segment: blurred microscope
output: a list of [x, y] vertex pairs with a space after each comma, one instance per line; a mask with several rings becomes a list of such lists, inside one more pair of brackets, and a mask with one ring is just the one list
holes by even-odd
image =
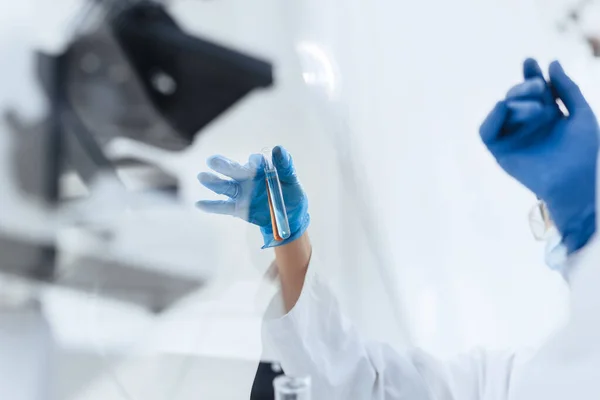
[[203, 236], [202, 227], [191, 222], [193, 210], [183, 203], [177, 178], [160, 164], [149, 161], [151, 157], [122, 156], [123, 146], [137, 149], [130, 155], [158, 149], [178, 152], [186, 149], [208, 124], [252, 91], [273, 85], [272, 65], [268, 62], [184, 32], [161, 2], [145, 0], [89, 0], [82, 8], [65, 47], [57, 54], [36, 53], [37, 79], [46, 96], [48, 113], [42, 120], [30, 121], [20, 117], [18, 110], [3, 110], [5, 131], [0, 133], [0, 283], [0, 348], [25, 349], [23, 369], [38, 385], [24, 378], [4, 379], [16, 374], [8, 357], [0, 362], [0, 398], [19, 400], [47, 400], [51, 335], [37, 299], [40, 287], [63, 287], [143, 307], [155, 313], [163, 312], [185, 296], [202, 288], [213, 273], [214, 264], [203, 262], [197, 239]]

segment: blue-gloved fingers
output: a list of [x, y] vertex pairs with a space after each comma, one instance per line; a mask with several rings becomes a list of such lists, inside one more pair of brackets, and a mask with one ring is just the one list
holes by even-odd
[[203, 172], [198, 175], [198, 179], [201, 184], [217, 194], [225, 195], [231, 198], [236, 198], [240, 191], [240, 187], [238, 183], [234, 181], [230, 180], [223, 179], [211, 173]]
[[287, 151], [286, 149], [281, 146], [274, 147], [272, 152], [273, 162], [278, 172], [278, 175], [281, 181], [285, 183], [296, 183], [298, 180], [293, 163], [292, 157]]
[[507, 104], [508, 114], [504, 124], [497, 133], [493, 141], [487, 143], [488, 146], [496, 156], [503, 154], [507, 154], [516, 150], [526, 148], [543, 139], [548, 134], [548, 130], [542, 128], [556, 120], [556, 109], [545, 106], [542, 111], [530, 116], [524, 123], [519, 124], [512, 122], [510, 109]]
[[258, 154], [254, 153], [256, 154], [251, 154], [249, 157], [248, 164], [249, 168], [254, 171], [263, 170], [265, 166], [264, 158], [263, 158], [262, 154]]
[[535, 116], [530, 116], [526, 123], [515, 129], [513, 124], [508, 124], [503, 127], [501, 135], [502, 142], [501, 146], [507, 151], [518, 148], [523, 148], [544, 139], [542, 138], [547, 134], [547, 130], [541, 129], [540, 128], [555, 120], [556, 116], [554, 110], [546, 107], [541, 112], [537, 112]]
[[196, 207], [206, 212], [215, 214], [219, 214], [235, 216], [235, 202], [231, 200], [222, 201], [220, 200], [204, 200], [196, 202]]
[[285, 148], [281, 146], [275, 146], [272, 151], [272, 154], [274, 163], [278, 169], [284, 170], [288, 169], [292, 166], [291, 157]]
[[238, 163], [223, 156], [218, 155], [210, 157], [207, 161], [208, 166], [215, 171], [236, 180], [243, 180], [250, 179], [254, 176], [255, 172], [245, 166], [243, 166]]
[[549, 70], [550, 82], [558, 97], [564, 104], [571, 115], [572, 115], [578, 110], [584, 109], [589, 110], [589, 106], [585, 98], [581, 92], [577, 84], [571, 80], [571, 78], [567, 75], [558, 61], [555, 61], [550, 64]]
[[492, 144], [498, 137], [500, 133], [508, 115], [508, 107], [504, 101], [499, 101], [496, 105], [492, 111], [488, 115], [480, 127], [480, 135], [483, 142], [487, 145]]
[[537, 118], [541, 117], [544, 111], [544, 105], [539, 101], [526, 100], [522, 101], [507, 101], [507, 107], [509, 111], [508, 118], [508, 124], [512, 126], [529, 122]]
[[524, 79], [526, 80], [534, 78], [540, 78], [544, 81], [544, 76], [541, 68], [536, 60], [532, 58], [529, 58], [524, 61], [523, 66], [523, 71]]
[[545, 79], [541, 68], [536, 60], [531, 58], [529, 58], [524, 61], [523, 68], [523, 74], [526, 81], [531, 79], [538, 78], [545, 82], [546, 86], [542, 96], [542, 101], [546, 104], [555, 106], [555, 100], [551, 90]]
[[547, 88], [546, 82], [542, 78], [536, 77], [527, 80], [515, 86], [509, 90], [506, 96], [506, 100], [525, 99], [538, 99], [541, 101], [543, 98], [544, 93]]

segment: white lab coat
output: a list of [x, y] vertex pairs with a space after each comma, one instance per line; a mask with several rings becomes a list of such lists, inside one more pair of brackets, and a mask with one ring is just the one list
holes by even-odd
[[318, 259], [313, 257], [300, 298], [294, 308], [286, 315], [274, 315], [282, 311], [280, 302], [273, 302], [267, 313], [263, 328], [263, 343], [274, 352], [288, 375], [302, 376], [311, 375], [314, 400], [531, 400], [600, 399], [600, 240], [594, 239], [584, 249], [570, 257], [568, 278], [571, 289], [571, 310], [569, 323], [535, 354], [478, 352], [459, 357], [449, 362], [442, 362], [418, 349], [413, 349], [400, 353], [383, 343], [370, 342], [363, 339], [349, 321], [341, 313], [338, 304], [331, 291], [318, 275], [319, 265]]

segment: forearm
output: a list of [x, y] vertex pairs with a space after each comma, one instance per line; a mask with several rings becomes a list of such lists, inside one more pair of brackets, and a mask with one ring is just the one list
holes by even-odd
[[295, 305], [298, 300], [302, 290], [312, 251], [312, 247], [307, 232], [298, 239], [290, 243], [275, 248], [276, 263], [280, 280], [283, 299], [286, 312], [289, 312]]

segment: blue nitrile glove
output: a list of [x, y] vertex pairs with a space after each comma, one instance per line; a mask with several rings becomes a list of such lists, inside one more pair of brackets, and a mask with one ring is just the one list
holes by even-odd
[[[529, 58], [524, 65], [525, 82], [510, 90], [505, 100], [499, 102], [484, 121], [480, 129], [481, 138], [503, 169], [544, 201], [569, 253], [573, 252], [584, 246], [596, 230], [595, 214], [596, 168], [598, 152], [599, 128], [594, 114], [578, 87], [566, 74], [558, 62], [553, 62], [549, 68], [549, 84], [545, 81], [539, 65]], [[559, 98], [568, 110], [568, 115], [563, 114], [556, 103]]]
[[259, 226], [263, 236], [265, 244], [263, 248], [273, 247], [288, 243], [297, 239], [306, 231], [310, 221], [310, 217], [308, 213], [308, 201], [296, 174], [291, 155], [283, 147], [277, 146], [272, 151], [273, 163], [278, 172], [287, 213], [291, 234], [289, 238], [283, 241], [276, 241], [274, 237], [267, 194], [263, 157], [259, 154], [252, 154], [247, 164], [243, 166], [222, 156], [214, 156], [208, 159], [207, 164], [213, 170], [232, 179], [223, 179], [212, 173], [203, 172], [197, 176], [200, 183], [215, 193], [227, 196], [229, 200], [219, 200], [215, 201], [203, 200], [196, 203], [197, 207], [207, 212], [234, 216]]

